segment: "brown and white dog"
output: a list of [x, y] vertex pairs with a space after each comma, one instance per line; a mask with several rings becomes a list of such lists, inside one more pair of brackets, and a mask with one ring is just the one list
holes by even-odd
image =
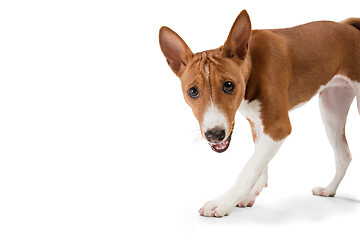
[[267, 185], [267, 166], [291, 131], [291, 126], [287, 112], [307, 102], [319, 91], [320, 97], [320, 109], [328, 138], [333, 148], [336, 164], [336, 175], [327, 187], [315, 187], [312, 194], [322, 196], [334, 196], [351, 160], [351, 155], [346, 141], [344, 129], [349, 108], [355, 96], [357, 97], [357, 105], [360, 112], [360, 19], [351, 18], [339, 23], [327, 21], [314, 22], [286, 29], [262, 30], [252, 30], [248, 14], [244, 9], [236, 19], [224, 45], [219, 48], [194, 54], [182, 39], [173, 31], [166, 27], [162, 27], [159, 34], [160, 46], [172, 71], [180, 78], [184, 97], [199, 122], [202, 136], [207, 140], [213, 150], [217, 152], [224, 152], [229, 146], [234, 125], [235, 114], [237, 110], [247, 118], [251, 127], [256, 150], [244, 167], [233, 187], [216, 199], [208, 202], [199, 210], [200, 215], [220, 217], [228, 215], [235, 206], [253, 206], [256, 196]]

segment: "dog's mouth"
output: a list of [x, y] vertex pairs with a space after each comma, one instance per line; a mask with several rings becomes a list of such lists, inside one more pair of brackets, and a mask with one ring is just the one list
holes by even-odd
[[211, 149], [218, 153], [220, 153], [224, 152], [228, 149], [231, 139], [231, 137], [232, 133], [230, 133], [229, 137], [225, 140], [220, 143], [216, 144], [210, 143], [209, 144], [211, 147]]

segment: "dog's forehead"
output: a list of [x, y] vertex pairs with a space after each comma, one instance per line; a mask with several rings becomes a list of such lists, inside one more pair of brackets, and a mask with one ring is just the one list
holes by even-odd
[[228, 65], [226, 59], [222, 56], [221, 52], [221, 48], [210, 50], [209, 50], [197, 53], [194, 56], [194, 60], [192, 64], [193, 71], [194, 70], [203, 73], [205, 73], [208, 79], [210, 74], [222, 73], [226, 73], [227, 71], [227, 67]]
[[189, 87], [192, 85], [196, 85], [201, 88], [201, 87], [205, 87], [210, 84], [214, 84], [218, 82], [222, 79], [230, 77], [231, 71], [230, 66], [232, 65], [227, 58], [224, 58], [221, 53], [221, 47], [216, 49], [195, 53], [193, 57], [189, 63], [184, 75], [183, 75], [181, 79], [183, 84], [185, 88]]

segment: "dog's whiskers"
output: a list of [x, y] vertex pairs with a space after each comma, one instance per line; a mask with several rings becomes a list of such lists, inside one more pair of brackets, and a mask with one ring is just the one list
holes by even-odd
[[200, 141], [204, 140], [201, 135], [202, 134], [198, 134], [193, 141], [193, 143], [202, 142]]
[[192, 133], [196, 133], [196, 135], [193, 141], [193, 143], [201, 142], [203, 139], [202, 134], [201, 136], [200, 129], [198, 128], [194, 129], [190, 132]]

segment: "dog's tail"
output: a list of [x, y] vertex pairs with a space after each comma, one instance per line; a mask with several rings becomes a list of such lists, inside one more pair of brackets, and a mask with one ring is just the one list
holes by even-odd
[[358, 29], [359, 31], [360, 29], [360, 18], [350, 18], [346, 19], [340, 22], [340, 23], [347, 24], [348, 24]]

